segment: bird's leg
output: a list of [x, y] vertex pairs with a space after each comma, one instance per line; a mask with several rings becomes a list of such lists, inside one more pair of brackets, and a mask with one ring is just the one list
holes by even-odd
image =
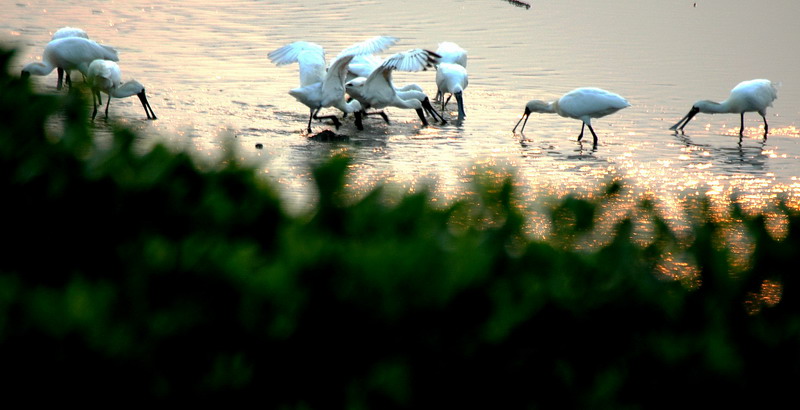
[[580, 141], [582, 140], [584, 132], [584, 129], [586, 124], [584, 123], [582, 123], [582, 126], [581, 131], [579, 135], [577, 140]]
[[62, 89], [62, 85], [64, 72], [63, 68], [59, 67], [57, 69], [58, 78], [57, 83], [57, 90], [61, 90]]
[[312, 132], [311, 127], [311, 121], [314, 116], [315, 118], [315, 109], [311, 109], [310, 112], [307, 128], [308, 133], [310, 133]]
[[364, 112], [364, 116], [376, 115], [380, 115], [387, 124], [391, 123], [390, 122], [388, 116], [385, 112], [381, 110], [381, 111], [368, 112]]
[[355, 124], [357, 129], [359, 130], [363, 130], [362, 118], [363, 112], [364, 111], [357, 111], [354, 113], [355, 117]]
[[428, 123], [425, 117], [423, 110], [420, 108], [419, 108], [415, 110], [417, 113], [423, 124], [423, 126], [428, 126]]
[[72, 87], [72, 83], [70, 73], [68, 70], [65, 70], [65, 80], [70, 90]]
[[598, 138], [595, 132], [590, 124], [588, 126], [593, 136], [593, 145], [596, 146], [598, 142]]
[[317, 110], [313, 115], [314, 118], [318, 120], [329, 119], [332, 121], [337, 130], [341, 125], [341, 123], [338, 118], [334, 115], [323, 116], [319, 116], [317, 115], [320, 109], [317, 109]]
[[105, 109], [105, 118], [107, 121], [108, 117], [108, 111], [110, 103], [111, 97], [109, 93], [107, 100], [106, 108]]
[[744, 121], [744, 113], [743, 111], [740, 115], [741, 120], [740, 127], [740, 131], [739, 135], [741, 136], [743, 135]]
[[764, 122], [765, 129], [764, 134], [764, 138], [766, 138], [768, 133], [768, 124], [766, 118], [764, 114], [761, 114], [762, 118]]
[[92, 90], [93, 104], [93, 108], [92, 121], [94, 121], [97, 113], [97, 108], [99, 104], [103, 104], [100, 98], [101, 97], [98, 89], [94, 88]]

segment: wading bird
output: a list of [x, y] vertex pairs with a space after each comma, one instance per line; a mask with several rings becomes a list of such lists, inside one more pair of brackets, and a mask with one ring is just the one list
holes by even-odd
[[300, 70], [300, 87], [290, 90], [289, 94], [308, 107], [310, 111], [307, 131], [311, 133], [311, 119], [330, 119], [337, 129], [341, 124], [335, 115], [323, 116], [318, 116], [320, 109], [328, 107], [335, 107], [346, 113], [360, 112], [362, 108], [357, 99], [349, 102], [345, 100], [345, 82], [348, 71], [348, 67], [354, 56], [372, 54], [382, 51], [395, 43], [397, 39], [393, 37], [379, 36], [358, 43], [345, 49], [336, 57], [327, 70], [325, 66], [325, 51], [321, 46], [315, 43], [303, 41], [296, 41], [268, 53], [268, 58], [278, 66], [297, 62]]
[[[436, 80], [437, 88], [442, 92], [442, 111], [445, 111], [445, 106], [452, 96], [455, 96], [458, 106], [458, 123], [461, 123], [466, 115], [465, 112], [463, 98], [463, 91], [468, 87], [468, 77], [466, 69], [461, 65], [450, 63], [441, 63], [437, 65]], [[444, 98], [445, 93], [451, 94], [445, 101]]]
[[[82, 38], [89, 39], [88, 34], [83, 29], [71, 27], [63, 27], [55, 32], [52, 36], [51, 41], [63, 38], [72, 37], [78, 37]], [[65, 73], [63, 68], [57, 67], [58, 80], [57, 81], [57, 90], [61, 90], [63, 78]], [[66, 73], [66, 78], [68, 83], [71, 84], [71, 79], [69, 70]]]
[[144, 86], [140, 83], [134, 80], [123, 83], [121, 81], [121, 71], [117, 63], [110, 61], [99, 59], [93, 61], [89, 66], [86, 77], [92, 89], [93, 103], [94, 111], [93, 109], [92, 120], [96, 119], [97, 107], [102, 104], [101, 91], [107, 94], [108, 98], [105, 110], [105, 118], [108, 119], [108, 111], [110, 103], [112, 97], [117, 98], [124, 98], [135, 95], [138, 97], [145, 111], [147, 118], [153, 120], [157, 119], [147, 99]]
[[579, 88], [565, 94], [555, 101], [547, 103], [540, 100], [532, 100], [527, 103], [524, 113], [512, 131], [514, 133], [521, 120], [525, 119], [520, 132], [523, 131], [531, 112], [548, 113], [555, 113], [563, 117], [578, 119], [582, 121], [581, 132], [578, 137], [578, 141], [581, 141], [586, 125], [590, 129], [596, 146], [598, 140], [597, 136], [591, 125], [591, 118], [600, 118], [614, 113], [631, 105], [624, 97], [598, 88]]
[[699, 112], [711, 114], [722, 113], [736, 113], [740, 114], [740, 130], [739, 135], [742, 136], [744, 125], [744, 112], [758, 112], [761, 116], [764, 122], [764, 137], [766, 137], [768, 132], [768, 124], [765, 116], [767, 107], [772, 106], [772, 102], [777, 98], [777, 91], [775, 86], [771, 81], [764, 79], [754, 79], [756, 80], [745, 81], [740, 83], [731, 90], [729, 97], [725, 100], [719, 103], [707, 100], [697, 101], [686, 116], [685, 116], [669, 130], [680, 130], [682, 133], [684, 128], [695, 115]]
[[[50, 41], [43, 51], [42, 62], [35, 62], [25, 65], [22, 70], [22, 76], [36, 75], [45, 76], [51, 73], [56, 68], [62, 69], [68, 73], [70, 70], [77, 69], [86, 77], [88, 72], [88, 68], [92, 61], [99, 59], [114, 61], [119, 61], [117, 51], [113, 48], [82, 37], [66, 37]], [[71, 87], [71, 79], [67, 76], [67, 84]], [[61, 75], [59, 75], [59, 90], [61, 83]]]
[[[465, 68], [467, 67], [467, 51], [455, 43], [451, 42], [440, 42], [436, 52], [440, 56], [439, 61], [441, 63], [446, 63], [457, 64]], [[437, 93], [434, 101], [441, 101], [442, 95], [442, 91], [437, 89]]]
[[[438, 55], [430, 51], [422, 49], [414, 49], [406, 52], [398, 53], [388, 58], [378, 67], [373, 70], [367, 78], [359, 77], [346, 83], [347, 93], [359, 102], [364, 110], [368, 108], [381, 109], [387, 107], [394, 107], [417, 110], [416, 111], [424, 126], [428, 125], [423, 110], [444, 123], [444, 119], [433, 108], [427, 95], [415, 84], [410, 84], [402, 88], [395, 87], [392, 80], [392, 71], [420, 71], [432, 67], [437, 61]], [[383, 111], [368, 114], [365, 110], [362, 115], [380, 114], [388, 124], [388, 118]], [[356, 117], [356, 126], [361, 130], [360, 117]]]

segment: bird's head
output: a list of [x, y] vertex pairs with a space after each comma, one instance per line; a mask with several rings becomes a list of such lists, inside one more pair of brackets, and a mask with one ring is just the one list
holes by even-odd
[[533, 112], [544, 113], [552, 113], [552, 104], [541, 100], [531, 100], [526, 104], [525, 111], [525, 115], [528, 115]]

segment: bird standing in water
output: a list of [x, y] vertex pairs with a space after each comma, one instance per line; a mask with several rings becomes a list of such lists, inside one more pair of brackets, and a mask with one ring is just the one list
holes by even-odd
[[[65, 37], [50, 41], [43, 51], [42, 62], [35, 62], [25, 65], [22, 70], [22, 76], [34, 75], [45, 76], [51, 73], [56, 68], [62, 69], [68, 73], [71, 70], [77, 69], [86, 77], [88, 72], [88, 68], [92, 61], [99, 59], [114, 61], [119, 61], [117, 51], [113, 48], [82, 37]], [[71, 79], [67, 75], [67, 84], [71, 86]]]
[[768, 131], [768, 124], [765, 116], [767, 107], [772, 106], [772, 102], [777, 98], [777, 90], [775, 86], [770, 80], [762, 79], [756, 79], [748, 81], [743, 81], [732, 89], [728, 98], [720, 103], [708, 100], [702, 100], [695, 102], [687, 115], [669, 129], [683, 132], [684, 128], [698, 112], [711, 114], [722, 113], [740, 113], [740, 129], [739, 136], [743, 135], [745, 112], [758, 112], [762, 117], [764, 124], [764, 137], [766, 138]]
[[100, 92], [106, 93], [108, 98], [105, 110], [105, 117], [108, 118], [108, 113], [111, 97], [118, 98], [125, 98], [134, 95], [138, 97], [145, 111], [147, 119], [157, 119], [147, 99], [144, 86], [140, 83], [134, 80], [123, 83], [121, 81], [121, 71], [117, 63], [110, 61], [98, 59], [92, 62], [89, 66], [87, 74], [87, 80], [91, 84], [93, 100], [93, 109], [92, 120], [96, 119], [97, 107], [102, 104]]
[[531, 112], [548, 113], [555, 113], [563, 117], [578, 119], [582, 121], [581, 132], [578, 137], [579, 142], [582, 138], [587, 125], [593, 136], [594, 145], [598, 142], [597, 136], [591, 125], [591, 118], [600, 118], [614, 113], [631, 105], [625, 98], [616, 94], [597, 88], [588, 87], [575, 89], [565, 94], [557, 100], [548, 103], [540, 100], [532, 100], [527, 103], [524, 113], [511, 132], [515, 132], [517, 127], [524, 117], [525, 121], [522, 126], [521, 132], [523, 131]]
[[393, 37], [379, 36], [367, 40], [347, 48], [340, 53], [326, 70], [324, 49], [319, 44], [303, 41], [297, 41], [284, 46], [269, 53], [268, 58], [279, 66], [297, 62], [300, 69], [300, 87], [290, 90], [289, 94], [311, 109], [306, 131], [311, 132], [311, 119], [330, 119], [337, 129], [341, 124], [335, 115], [319, 116], [319, 112], [322, 108], [335, 107], [346, 113], [354, 113], [362, 110], [361, 104], [357, 100], [347, 101], [345, 95], [345, 83], [348, 72], [348, 66], [356, 55], [371, 54], [382, 51], [395, 43], [397, 39]]

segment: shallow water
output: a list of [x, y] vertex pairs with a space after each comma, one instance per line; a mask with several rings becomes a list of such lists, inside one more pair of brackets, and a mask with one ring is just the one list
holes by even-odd
[[[383, 0], [361, 2], [236, 0], [224, 3], [193, 0], [152, 2], [141, 1], [53, 0], [10, 4], [0, 25], [0, 41], [21, 48], [14, 69], [37, 60], [53, 32], [64, 25], [84, 28], [92, 39], [119, 49], [124, 79], [135, 78], [144, 84], [158, 121], [146, 121], [137, 99], [114, 100], [109, 113], [114, 119], [144, 132], [146, 142], [166, 140], [197, 152], [200, 157], [218, 158], [229, 142], [237, 148], [237, 156], [253, 163], [278, 185], [293, 210], [303, 210], [314, 200], [309, 167], [333, 153], [346, 152], [354, 157], [350, 188], [361, 193], [384, 181], [412, 191], [430, 185], [443, 200], [457, 198], [467, 189], [463, 183], [479, 170], [499, 168], [515, 174], [524, 207], [537, 208], [544, 200], [574, 191], [595, 192], [609, 179], [623, 178], [633, 190], [629, 202], [649, 194], [663, 203], [671, 219], [680, 217], [679, 203], [705, 193], [724, 204], [733, 193], [748, 208], [763, 209], [780, 196], [800, 204], [800, 132], [797, 127], [800, 116], [800, 56], [797, 52], [796, 16], [800, 15], [800, 2], [785, 0], [771, 2], [612, 0], [537, 1], [526, 9], [501, 0], [409, 0], [401, 3]], [[286, 93], [298, 84], [297, 65], [277, 67], [266, 58], [268, 52], [297, 39], [323, 44], [331, 58], [346, 46], [374, 35], [393, 35], [402, 40], [385, 54], [421, 47], [435, 50], [440, 41], [454, 41], [469, 51], [469, 86], [465, 92], [467, 118], [464, 124], [422, 127], [414, 112], [390, 108], [391, 125], [370, 119], [362, 132], [347, 121], [338, 132], [352, 136], [350, 142], [330, 144], [306, 139], [307, 108]], [[579, 86], [601, 87], [626, 97], [633, 106], [593, 122], [600, 143], [576, 142], [580, 122], [552, 115], [532, 114], [523, 135], [511, 133], [529, 98], [551, 100]], [[668, 130], [699, 99], [723, 100], [739, 81], [762, 77], [781, 83], [774, 106], [768, 110], [770, 135], [765, 141], [760, 116], [747, 113], [745, 137], [738, 138], [739, 115], [698, 115], [681, 135]], [[434, 72], [396, 73], [396, 83], [416, 82], [434, 94]], [[55, 73], [34, 79], [42, 91], [55, 92]], [[95, 125], [100, 136], [108, 135], [109, 124], [99, 120]], [[444, 115], [455, 117], [455, 106], [452, 102]], [[316, 122], [314, 133], [331, 127]]]

